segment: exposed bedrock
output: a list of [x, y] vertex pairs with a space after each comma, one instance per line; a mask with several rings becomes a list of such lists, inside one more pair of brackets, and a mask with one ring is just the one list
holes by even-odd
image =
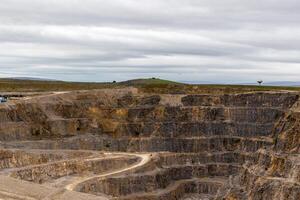
[[201, 194], [202, 198], [205, 194], [205, 198], [212, 199], [218, 196], [219, 191], [225, 186], [227, 182], [226, 179], [218, 178], [203, 178], [199, 179], [195, 178], [194, 179], [180, 180], [173, 183], [164, 189], [157, 190], [153, 192], [143, 193], [137, 193], [133, 195], [128, 195], [115, 198], [113, 199], [131, 200], [129, 199], [140, 200], [144, 199], [149, 200], [162, 200], [166, 199], [170, 200], [185, 199], [190, 199], [186, 195], [197, 194]]
[[89, 193], [93, 193], [97, 194], [98, 192], [103, 193], [114, 196], [123, 196], [136, 193], [147, 192], [152, 192], [159, 189], [163, 189], [175, 182], [179, 180], [186, 179], [198, 178], [213, 177], [221, 176], [222, 177], [236, 174], [240, 168], [236, 165], [232, 164], [216, 164], [214, 163], [212, 164], [199, 165], [175, 166], [161, 169], [148, 172], [118, 177], [118, 176], [101, 180], [91, 180], [87, 182], [83, 182], [82, 185], [77, 188], [78, 191]]
[[300, 113], [297, 109], [296, 111], [292, 111], [282, 120], [280, 122], [277, 126], [275, 150], [279, 152], [288, 153], [300, 153]]
[[[18, 103], [10, 108], [2, 109], [1, 126], [0, 125], [1, 140], [28, 139], [36, 139], [74, 136], [90, 132], [98, 134], [106, 134], [116, 136], [126, 136], [130, 137], [160, 135], [164, 137], [177, 136], [184, 134], [196, 136], [203, 135], [240, 135], [244, 136], [269, 135], [271, 131], [274, 122], [283, 116], [285, 109], [293, 103], [298, 96], [294, 94], [285, 93], [281, 94], [257, 94], [253, 94], [233, 95], [225, 98], [237, 98], [236, 102], [233, 100], [231, 104], [226, 103], [223, 96], [191, 95], [182, 97], [182, 103], [179, 101], [177, 106], [168, 105], [168, 102], [161, 100], [161, 104], [159, 100], [164, 98], [156, 95], [152, 96], [124, 95], [126, 96], [110, 95], [94, 95], [86, 94], [86, 98], [81, 97], [83, 94], [66, 98], [55, 98], [47, 101]], [[218, 102], [202, 105], [202, 102], [210, 101], [209, 98], [218, 98]], [[185, 99], [198, 102], [201, 105], [187, 104]], [[26, 131], [18, 129], [18, 124], [23, 127], [26, 125]], [[119, 103], [129, 98], [131, 102], [123, 103]], [[255, 106], [256, 99], [258, 101]]]
[[247, 106], [251, 107], [252, 106], [257, 107], [261, 106], [270, 107], [277, 106], [285, 108], [289, 107], [298, 99], [298, 95], [291, 95], [284, 93], [249, 93], [247, 94], [225, 95], [216, 96], [208, 95], [189, 95], [182, 98], [182, 101], [185, 106], [191, 106], [195, 105], [197, 106], [206, 105], [210, 106], [217, 105], [221, 104], [227, 106]]
[[134, 157], [128, 158], [124, 157], [96, 158], [86, 159], [78, 159], [68, 160], [57, 162], [41, 165], [35, 166], [28, 168], [14, 170], [10, 172], [10, 176], [24, 180], [30, 181], [38, 183], [41, 183], [62, 177], [79, 174], [83, 174], [86, 172], [94, 174], [98, 174], [115, 169], [127, 167], [131, 165], [136, 162], [137, 162], [138, 158]]
[[61, 193], [68, 189], [96, 195], [105, 199], [150, 200], [226, 199], [231, 200], [300, 199], [300, 161], [299, 157], [300, 141], [300, 106], [298, 93], [290, 92], [260, 92], [237, 94], [207, 95], [203, 94], [188, 95], [163, 94], [143, 94], [131, 89], [85, 91], [33, 98], [0, 108], [0, 147], [4, 148], [0, 152], [0, 174], [52, 187], [65, 188]]
[[278, 200], [290, 199], [295, 200], [300, 198], [300, 189], [299, 182], [300, 181], [296, 182], [287, 178], [282, 178], [275, 176], [270, 176], [262, 174], [258, 175], [254, 170], [244, 169], [244, 171], [241, 175], [241, 182], [244, 187], [246, 192], [243, 196], [244, 198], [249, 199], [257, 200], [264, 199], [280, 199]]
[[3, 149], [1, 150], [0, 151], [0, 168], [3, 169], [17, 167], [22, 167], [30, 165], [39, 164], [56, 161], [56, 160], [60, 160], [68, 158], [83, 156], [87, 156], [91, 154], [87, 152], [62, 152], [36, 151], [13, 150], [7, 150]]
[[20, 142], [10, 142], [3, 145], [7, 148], [22, 148], [45, 149], [72, 149], [77, 150], [81, 149], [90, 150], [96, 150], [130, 152], [159, 152], [164, 151], [177, 152], [179, 153], [184, 152], [188, 153], [205, 152], [234, 151], [245, 151], [254, 152], [261, 148], [268, 148], [272, 146], [273, 142], [267, 138], [260, 138], [226, 137], [217, 136], [219, 137], [173, 138], [163, 138], [159, 137], [143, 138], [118, 138], [100, 137], [92, 135], [87, 135], [85, 136], [75, 137], [59, 140], [51, 141], [53, 140], [28, 141]]

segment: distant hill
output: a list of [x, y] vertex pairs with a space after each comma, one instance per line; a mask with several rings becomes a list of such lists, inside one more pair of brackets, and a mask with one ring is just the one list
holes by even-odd
[[10, 77], [6, 78], [2, 78], [0, 79], [15, 80], [20, 80], [35, 81], [58, 81], [58, 80], [43, 78], [29, 77]]
[[39, 78], [19, 77], [10, 79], [6, 78], [6, 79], [0, 78], [0, 92], [30, 92], [53, 91], [61, 91], [84, 90], [98, 89], [109, 88], [118, 88], [131, 86], [137, 88], [141, 91], [146, 93], [171, 94], [187, 94], [185, 93], [196, 94], [201, 93], [210, 94], [212, 93], [217, 94], [226, 92], [227, 93], [231, 92], [232, 93], [240, 92], [257, 91], [286, 90], [300, 91], [300, 87], [295, 87], [300, 84], [297, 82], [276, 82], [264, 83], [261, 87], [256, 84], [239, 84], [234, 85], [232, 84], [228, 85], [224, 84], [189, 84], [183, 83], [167, 80], [155, 78], [141, 79], [136, 79], [120, 82], [75, 82], [59, 81]]
[[[171, 84], [175, 84], [175, 85], [180, 84], [184, 84], [203, 85], [252, 85], [254, 86], [258, 84], [256, 82], [252, 83], [234, 83], [236, 84], [217, 83], [210, 81], [183, 81], [179, 82], [167, 80], [156, 78], [146, 78], [144, 79], [134, 79], [125, 81], [117, 82], [118, 84], [127, 86], [148, 85], [152, 85], [152, 84], [156, 85]], [[0, 78], [0, 80], [4, 80], [15, 81], [13, 80], [22, 81], [36, 81], [57, 82], [76, 83], [86, 83], [84, 82], [72, 82], [64, 81], [53, 79], [46, 78], [32, 77], [8, 77], [6, 78]], [[275, 81], [273, 82], [263, 82], [263, 84], [261, 85], [268, 86], [283, 86], [290, 87], [288, 86], [294, 87], [292, 86], [299, 87], [300, 85], [300, 81]], [[102, 84], [105, 82], [92, 82], [95, 84]], [[90, 82], [85, 82], [88, 83]], [[110, 83], [105, 83], [108, 84]]]
[[155, 78], [151, 78], [147, 79], [134, 79], [126, 81], [120, 82], [119, 83], [119, 84], [128, 86], [145, 85], [150, 85], [154, 84], [155, 86], [155, 84], [159, 85], [166, 84], [184, 84], [182, 83], [176, 82], [168, 80], [161, 79]]
[[[183, 81], [183, 83], [199, 85], [208, 85], [206, 84], [213, 85], [251, 85], [255, 86], [259, 84], [257, 82], [247, 83], [233, 83], [235, 84], [229, 83], [217, 83], [209, 81]], [[300, 80], [299, 82], [293, 81], [276, 81], [272, 82], [263, 82], [262, 85], [267, 86], [300, 86]]]
[[278, 86], [300, 86], [300, 82], [286, 81], [278, 81], [276, 82], [267, 82], [263, 85]]

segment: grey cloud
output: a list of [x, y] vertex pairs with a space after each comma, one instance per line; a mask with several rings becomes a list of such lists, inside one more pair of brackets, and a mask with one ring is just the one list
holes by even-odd
[[0, 76], [14, 75], [19, 76], [37, 76], [69, 80], [92, 81], [107, 81], [113, 79], [120, 79], [155, 76], [179, 80], [195, 81], [244, 82], [255, 81], [258, 77], [267, 80], [296, 80], [300, 74], [300, 42], [299, 38], [300, 28], [300, 3], [296, 0], [263, 0], [244, 1], [238, 0], [163, 0], [109, 0], [66, 0], [62, 1], [48, 0], [2, 0], [0, 7]]

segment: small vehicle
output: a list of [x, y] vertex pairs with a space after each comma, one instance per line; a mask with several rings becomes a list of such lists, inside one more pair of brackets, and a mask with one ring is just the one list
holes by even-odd
[[4, 103], [7, 102], [7, 97], [2, 97], [4, 96], [1, 97], [0, 95], [0, 103]]

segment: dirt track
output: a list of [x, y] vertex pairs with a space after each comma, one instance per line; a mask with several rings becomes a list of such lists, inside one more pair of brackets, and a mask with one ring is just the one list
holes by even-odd
[[[1, 176], [0, 187], [0, 199], [22, 199], [26, 200], [43, 199], [66, 199], [65, 196], [72, 194], [77, 185], [86, 181], [97, 178], [104, 178], [115, 175], [124, 173], [142, 166], [148, 163], [151, 159], [150, 154], [123, 153], [101, 152], [97, 158], [97, 151], [92, 151], [93, 155], [88, 157], [83, 160], [86, 162], [96, 162], [102, 159], [115, 159], [125, 157], [138, 157], [137, 162], [134, 163], [127, 167], [117, 168], [113, 170], [99, 174], [78, 175], [74, 177], [70, 176], [67, 176], [68, 179], [67, 184], [62, 187], [52, 187], [48, 183], [41, 185], [27, 182], [10, 178], [6, 176]], [[47, 162], [46, 164], [28, 166], [21, 168], [15, 168], [11, 169], [7, 172], [5, 174], [20, 170], [46, 166]], [[52, 163], [67, 162], [68, 160], [59, 160]], [[52, 153], [61, 152], [56, 150], [48, 151]], [[62, 152], [70, 153], [74, 151], [68, 151], [62, 150]], [[77, 160], [82, 160], [82, 158], [71, 158]], [[35, 197], [35, 193], [39, 197], [37, 198]], [[38, 152], [38, 150], [34, 150], [33, 152]], [[98, 196], [97, 199], [103, 199]], [[47, 150], [43, 150], [41, 151], [47, 152]], [[30, 193], [27, 192], [31, 189]], [[80, 195], [77, 197], [80, 199]], [[105, 199], [105, 197], [102, 198]]]

